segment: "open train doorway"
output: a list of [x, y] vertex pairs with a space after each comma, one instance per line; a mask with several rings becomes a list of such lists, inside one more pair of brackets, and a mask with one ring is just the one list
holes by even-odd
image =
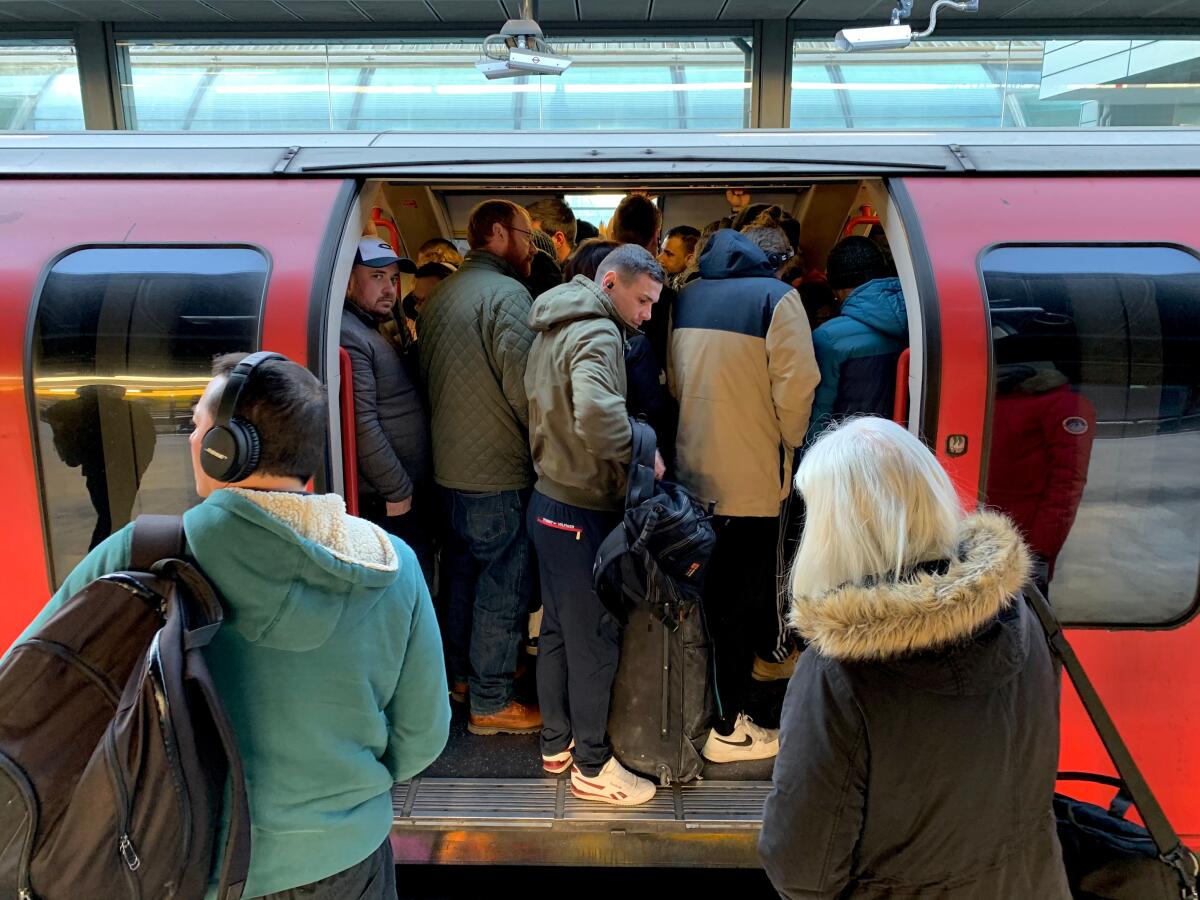
[[[639, 193], [653, 202], [661, 221], [650, 249], [661, 259], [682, 248], [682, 265], [669, 266], [668, 281], [677, 293], [702, 276], [704, 245], [718, 229], [760, 229], [776, 232], [781, 245], [765, 250], [778, 278], [800, 293], [813, 330], [838, 313], [838, 299], [825, 274], [830, 251], [847, 236], [868, 240], [879, 250], [907, 296], [907, 347], [890, 375], [891, 415], [919, 433], [924, 355], [922, 316], [908, 232], [884, 179], [824, 179], [752, 185], [719, 183], [686, 186], [633, 183], [618, 186], [565, 183], [524, 188], [483, 184], [432, 184], [382, 179], [363, 182], [356, 211], [343, 232], [331, 289], [325, 347], [335, 428], [331, 429], [334, 486], [357, 508], [354, 450], [343, 441], [353, 436], [353, 394], [341, 380], [351, 374], [339, 354], [338, 337], [346, 284], [359, 240], [365, 236], [387, 243], [396, 255], [412, 259], [420, 271], [401, 273], [395, 323], [384, 327], [399, 343], [421, 339], [421, 306], [440, 280], [427, 281], [419, 269], [428, 257], [447, 263], [440, 277], [451, 276], [470, 249], [468, 227], [471, 210], [484, 200], [504, 199], [535, 212], [568, 205], [575, 218], [568, 235], [552, 221], [534, 221], [546, 234], [543, 248], [561, 271], [581, 243], [615, 236], [614, 211], [625, 197]], [[661, 787], [655, 799], [643, 807], [611, 808], [573, 798], [563, 782], [545, 777], [536, 735], [475, 735], [468, 732], [466, 707], [456, 702], [449, 746], [438, 761], [418, 778], [396, 788], [393, 842], [399, 862], [419, 862], [755, 866], [754, 840], [772, 771], [772, 760], [708, 765], [697, 783]], [[751, 698], [757, 721], [776, 727], [786, 681], [759, 683]], [[536, 657], [523, 655], [518, 669], [518, 691], [533, 699]], [[679, 248], [670, 239], [681, 234], [695, 236]], [[533, 304], [539, 292], [530, 284]]]

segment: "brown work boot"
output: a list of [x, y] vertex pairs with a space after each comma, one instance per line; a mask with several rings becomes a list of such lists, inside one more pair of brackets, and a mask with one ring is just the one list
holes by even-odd
[[466, 703], [469, 695], [469, 684], [467, 679], [455, 679], [450, 690], [450, 699], [455, 702], [460, 703]]
[[801, 652], [796, 648], [784, 661], [778, 663], [766, 660], [756, 656], [753, 661], [751, 676], [753, 680], [760, 682], [767, 682], [779, 680], [788, 680], [793, 674]]
[[503, 733], [516, 734], [534, 733], [540, 731], [542, 723], [540, 711], [536, 705], [527, 705], [513, 699], [505, 708], [491, 715], [478, 715], [473, 712], [470, 714], [467, 728], [470, 733], [481, 735], [490, 735]]

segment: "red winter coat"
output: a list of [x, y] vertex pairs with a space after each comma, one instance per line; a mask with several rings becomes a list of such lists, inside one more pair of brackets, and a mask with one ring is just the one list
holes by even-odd
[[1007, 513], [1022, 532], [1032, 550], [1048, 562], [1052, 574], [1054, 563], [1073, 525], [1086, 482], [1096, 424], [1094, 407], [1085, 397], [1071, 390], [1061, 372], [1053, 370], [1038, 372], [1016, 386], [1013, 392], [1000, 394], [995, 398], [987, 488], [988, 504]]

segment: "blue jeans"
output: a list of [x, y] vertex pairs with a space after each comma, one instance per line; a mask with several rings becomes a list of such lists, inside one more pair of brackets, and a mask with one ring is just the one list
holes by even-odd
[[518, 651], [528, 612], [531, 586], [530, 573], [531, 555], [524, 514], [529, 491], [505, 491], [481, 493], [444, 489], [442, 493], [447, 529], [442, 565], [444, 590], [446, 654], [452, 680], [469, 673], [471, 711], [478, 716], [498, 713], [512, 701]]

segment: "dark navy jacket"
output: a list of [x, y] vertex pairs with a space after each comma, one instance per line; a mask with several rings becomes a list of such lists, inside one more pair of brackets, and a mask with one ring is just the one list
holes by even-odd
[[902, 351], [908, 344], [908, 326], [905, 302], [898, 278], [875, 279], [858, 287], [844, 302], [839, 315], [813, 331], [813, 343], [821, 375], [814, 402], [807, 443], [811, 443], [830, 422], [858, 414], [876, 415], [887, 418], [892, 417], [895, 395], [896, 364]]

